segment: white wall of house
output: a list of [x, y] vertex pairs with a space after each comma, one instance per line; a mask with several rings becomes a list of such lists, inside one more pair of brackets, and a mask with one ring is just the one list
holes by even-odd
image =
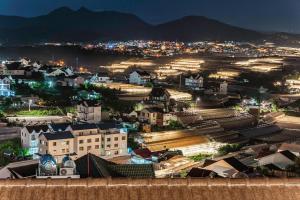
[[228, 91], [228, 83], [226, 82], [224, 82], [220, 84], [220, 94], [227, 95]]
[[129, 75], [129, 83], [134, 84], [143, 85], [147, 83], [148, 81], [149, 83], [149, 79], [148, 78], [144, 78], [141, 76], [140, 75], [140, 74], [135, 71], [133, 72]]
[[82, 105], [77, 105], [77, 118], [80, 120], [92, 123], [96, 122], [100, 122], [102, 118], [101, 117], [101, 106], [93, 107], [87, 107], [81, 104]]
[[123, 133], [116, 132], [114, 133], [109, 133], [103, 134], [102, 139], [101, 152], [101, 156], [105, 158], [118, 157], [116, 156], [126, 155], [127, 153], [127, 134]]
[[185, 78], [185, 86], [192, 89], [197, 90], [201, 88], [203, 88], [203, 77], [197, 78], [199, 79], [195, 79], [192, 77], [188, 77], [190, 78]]
[[34, 154], [39, 152], [39, 144], [40, 144], [39, 140], [39, 136], [42, 131], [38, 132], [34, 131], [30, 133], [28, 131], [26, 127], [25, 127], [21, 129], [21, 144], [23, 148], [27, 148], [29, 149], [29, 153], [30, 155], [34, 155]]

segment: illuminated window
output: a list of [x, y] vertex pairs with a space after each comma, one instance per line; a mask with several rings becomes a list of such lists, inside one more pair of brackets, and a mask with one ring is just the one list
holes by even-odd
[[84, 140], [79, 140], [79, 144], [83, 144], [84, 142]]
[[84, 150], [84, 147], [79, 147], [79, 150], [82, 151]]

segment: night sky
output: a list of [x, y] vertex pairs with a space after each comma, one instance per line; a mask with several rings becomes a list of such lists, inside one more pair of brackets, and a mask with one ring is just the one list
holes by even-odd
[[112, 10], [132, 13], [137, 15], [146, 21], [152, 23], [159, 23], [174, 19], [188, 15], [200, 15], [215, 19], [235, 25], [258, 30], [271, 31], [300, 32], [300, 0], [0, 0], [0, 14], [7, 15], [30, 16], [35, 16], [45, 14], [56, 8], [63, 6], [67, 6], [74, 9], [84, 6], [90, 9], [99, 11], [106, 10]]

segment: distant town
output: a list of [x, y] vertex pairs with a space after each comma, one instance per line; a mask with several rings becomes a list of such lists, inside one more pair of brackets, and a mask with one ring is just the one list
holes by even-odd
[[[229, 41], [225, 42], [210, 42], [206, 41], [189, 43], [162, 41], [139, 41], [113, 42], [92, 44], [74, 43], [52, 43], [36, 44], [31, 48], [78, 48], [84, 52], [112, 56], [111, 61], [106, 65], [88, 66], [76, 56], [74, 65], [70, 65], [63, 57], [49, 55], [49, 60], [37, 60], [27, 57], [1, 58], [0, 63], [0, 179], [47, 178], [98, 178], [102, 177], [129, 178], [185, 178], [189, 177], [216, 178], [299, 177], [300, 173], [300, 48], [280, 46], [268, 42], [261, 44]], [[122, 59], [113, 60], [113, 56], [122, 56]]]

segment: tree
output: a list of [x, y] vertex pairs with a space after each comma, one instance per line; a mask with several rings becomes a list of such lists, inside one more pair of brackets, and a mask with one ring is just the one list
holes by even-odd
[[[13, 158], [20, 155], [20, 152], [22, 152], [21, 143], [19, 139], [10, 139], [12, 140], [7, 140], [1, 143], [0, 146], [0, 166], [2, 166], [6, 165], [10, 162], [11, 162]], [[5, 156], [5, 154], [9, 153], [11, 154], [10, 157]]]
[[223, 146], [218, 149], [218, 153], [221, 155], [225, 155], [229, 153], [239, 151], [242, 147], [242, 145], [240, 144], [228, 144]]
[[148, 81], [145, 85], [145, 87], [152, 88], [153, 88], [153, 83], [149, 82]]
[[177, 121], [173, 120], [172, 119], [169, 123], [169, 128], [172, 129], [176, 129], [174, 130], [178, 129], [182, 129], [183, 128], [182, 124]]

